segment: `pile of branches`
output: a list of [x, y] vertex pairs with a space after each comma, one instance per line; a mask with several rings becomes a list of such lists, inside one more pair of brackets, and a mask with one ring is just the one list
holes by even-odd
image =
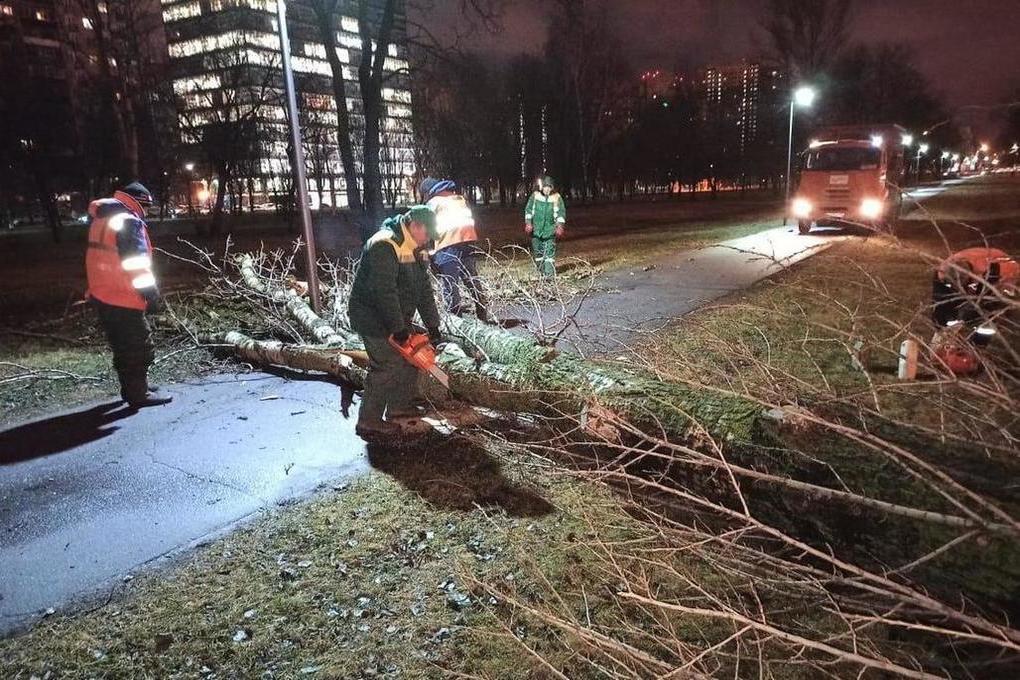
[[[541, 414], [549, 437], [516, 442], [499, 433], [477, 432], [479, 438], [542, 460], [550, 469], [610, 487], [648, 531], [618, 540], [604, 527], [592, 525], [587, 544], [614, 603], [593, 613], [587, 593], [549, 582], [547, 592], [518, 593], [510, 585], [474, 584], [497, 600], [507, 621], [524, 617], [561, 633], [554, 638], [578, 653], [575, 664], [607, 677], [775, 677], [791, 667], [805, 669], [808, 677], [850, 677], [872, 672], [907, 678], [939, 678], [966, 672], [981, 678], [1020, 669], [1020, 633], [1003, 608], [1020, 593], [1020, 524], [1012, 496], [977, 490], [942, 466], [964, 447], [1016, 456], [1012, 434], [1002, 431], [996, 441], [967, 442], [965, 437], [890, 419], [877, 403], [869, 408], [824, 394], [813, 404], [789, 401], [781, 392], [761, 392], [618, 361], [593, 360], [553, 347], [543, 329], [568, 327], [577, 300], [555, 295], [532, 303], [531, 334], [447, 315], [443, 332], [453, 340], [439, 357], [451, 377], [451, 395], [474, 405]], [[251, 327], [224, 329], [180, 315], [197, 343], [228, 349], [244, 361], [319, 373], [357, 388], [363, 384], [367, 359], [360, 339], [347, 324], [346, 303], [351, 281], [351, 263], [323, 265], [319, 273], [326, 297], [321, 315], [313, 312], [295, 275], [294, 252], [229, 254], [220, 265], [205, 256], [196, 259], [210, 273], [210, 295], [246, 312]], [[1018, 411], [1011, 370], [989, 370], [981, 381], [957, 381], [933, 358], [926, 367], [967, 396], [979, 395]], [[877, 491], [846, 483], [810, 446], [849, 448], [884, 479]], [[976, 554], [995, 568], [983, 570], [1002, 582], [968, 593], [965, 580]], [[543, 650], [521, 637], [520, 642], [550, 674], [565, 677], [543, 657]], [[956, 570], [960, 578], [950, 585], [927, 578], [936, 564], [939, 572]], [[860, 337], [845, 333], [848, 356], [860, 355]], [[851, 534], [869, 536], [858, 545], [847, 545], [837, 535], [848, 528]], [[776, 367], [762, 365], [762, 371], [775, 377]]]

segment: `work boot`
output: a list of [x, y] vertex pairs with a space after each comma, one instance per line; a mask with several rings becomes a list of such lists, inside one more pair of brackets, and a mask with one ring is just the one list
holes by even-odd
[[368, 442], [391, 440], [401, 434], [400, 428], [394, 424], [381, 420], [359, 421], [356, 426], [355, 431], [356, 435]]
[[[158, 386], [147, 386], [145, 392], [146, 398], [153, 397], [159, 393], [161, 388]], [[122, 400], [126, 402], [130, 400], [128, 396], [129, 392], [127, 388], [123, 387], [122, 386], [120, 394]]]
[[145, 396], [139, 399], [126, 399], [129, 408], [135, 410], [148, 407], [165, 405], [170, 403], [173, 401], [173, 397], [169, 396], [158, 397], [151, 394], [146, 394]]
[[423, 436], [433, 429], [429, 424], [423, 421], [421, 416], [416, 414], [412, 416], [406, 416], [402, 417], [396, 416], [388, 416], [387, 424], [388, 423], [396, 427], [400, 435], [404, 437], [411, 437], [415, 438]]

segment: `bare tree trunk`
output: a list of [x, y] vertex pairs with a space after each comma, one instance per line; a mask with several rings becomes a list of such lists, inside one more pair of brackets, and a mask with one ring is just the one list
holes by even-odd
[[370, 3], [366, 0], [359, 0], [359, 26], [362, 42], [362, 54], [358, 73], [365, 120], [365, 135], [363, 147], [363, 184], [364, 206], [373, 225], [377, 223], [382, 214], [382, 203], [380, 161], [380, 122], [384, 107], [381, 92], [386, 58], [393, 32], [396, 0], [386, 0], [377, 35], [374, 40], [370, 30]]
[[343, 66], [337, 53], [336, 35], [337, 29], [338, 4], [336, 0], [316, 0], [311, 3], [315, 15], [320, 38], [324, 44], [332, 76], [333, 97], [337, 111], [337, 141], [344, 174], [348, 206], [351, 210], [362, 211], [362, 200], [358, 188], [358, 175], [355, 162], [354, 146], [347, 103], [346, 81], [343, 72]]

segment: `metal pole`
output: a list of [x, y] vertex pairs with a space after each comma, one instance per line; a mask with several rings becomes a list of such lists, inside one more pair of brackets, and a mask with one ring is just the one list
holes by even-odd
[[789, 105], [790, 106], [787, 165], [786, 174], [786, 195], [784, 209], [783, 227], [787, 225], [787, 220], [789, 215], [789, 211], [791, 188], [792, 179], [791, 175], [792, 171], [792, 152], [793, 134], [794, 112], [794, 100], [791, 98]]
[[287, 29], [285, 0], [277, 0], [277, 10], [283, 73], [288, 109], [294, 165], [292, 169], [297, 190], [297, 199], [300, 209], [302, 225], [306, 246], [308, 286], [312, 309], [316, 314], [320, 313], [320, 294], [317, 276], [317, 257], [306, 184], [305, 167], [293, 75], [291, 67], [289, 35]]

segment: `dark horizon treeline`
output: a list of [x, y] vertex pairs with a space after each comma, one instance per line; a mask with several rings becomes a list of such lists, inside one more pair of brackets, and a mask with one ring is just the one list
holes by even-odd
[[819, 92], [814, 108], [796, 111], [795, 152], [805, 147], [811, 129], [829, 124], [898, 123], [918, 133], [934, 127], [928, 139], [939, 149], [974, 143], [951, 122], [941, 99], [915, 65], [910, 49], [896, 44], [860, 44], [852, 41], [852, 4], [847, 0], [771, 0], [763, 11], [759, 26], [770, 54], [747, 56], [747, 61], [782, 73], [777, 92], [760, 92], [755, 137], [741, 147], [735, 112], [708, 116], [702, 84], [686, 73], [654, 100], [642, 89], [637, 70], [625, 61], [605, 3], [577, 0], [556, 0], [549, 4], [551, 15], [545, 48], [541, 55], [522, 54], [505, 64], [495, 64], [478, 53], [424, 65], [415, 77], [415, 119], [421, 172], [452, 177], [487, 200], [510, 201], [538, 175], [548, 172], [567, 195], [582, 199], [624, 196], [648, 191], [663, 192], [700, 187], [779, 187], [784, 184], [790, 92], [798, 85], [809, 84]]

